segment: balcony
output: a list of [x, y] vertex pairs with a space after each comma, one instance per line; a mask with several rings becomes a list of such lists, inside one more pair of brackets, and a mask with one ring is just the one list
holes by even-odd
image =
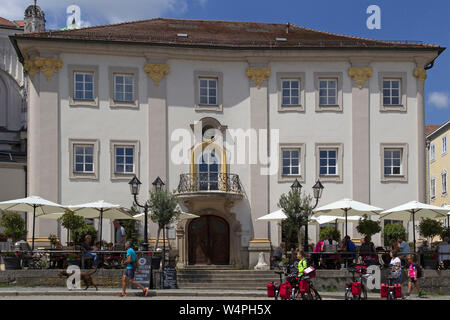
[[210, 194], [229, 196], [234, 197], [241, 198], [243, 194], [242, 186], [238, 174], [210, 173], [201, 173], [191, 174], [180, 174], [180, 181], [177, 190], [178, 196], [193, 194], [202, 194], [206, 196]]

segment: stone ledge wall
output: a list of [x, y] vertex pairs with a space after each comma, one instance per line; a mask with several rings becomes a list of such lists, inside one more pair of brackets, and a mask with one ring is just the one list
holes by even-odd
[[[0, 272], [0, 285], [31, 286], [54, 287], [66, 287], [66, 278], [59, 278], [58, 275], [59, 270], [54, 269], [48, 270], [9, 270]], [[351, 274], [346, 271], [332, 270], [317, 270], [317, 276], [314, 280], [315, 285], [319, 291], [344, 291], [346, 282], [351, 282]], [[431, 270], [423, 270], [423, 277], [419, 280], [420, 285], [426, 292], [450, 294], [450, 270], [439, 271]], [[99, 269], [93, 276], [94, 281], [98, 287], [121, 287], [122, 270], [111, 270]], [[159, 287], [160, 272], [155, 272], [154, 279], [156, 287]], [[387, 282], [386, 278], [387, 272], [383, 270], [381, 283]], [[403, 286], [407, 287], [408, 279], [404, 273], [403, 282]]]

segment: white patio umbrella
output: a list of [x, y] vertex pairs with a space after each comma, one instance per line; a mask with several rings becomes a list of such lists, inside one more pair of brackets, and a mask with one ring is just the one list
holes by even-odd
[[[328, 216], [322, 215], [324, 216], [314, 217], [314, 216], [311, 218], [315, 223], [320, 224], [330, 223], [332, 222], [336, 223], [341, 222], [345, 222], [345, 217], [337, 216]], [[346, 220], [353, 221], [360, 221], [358, 220], [362, 217], [360, 216], [351, 216], [346, 218], [348, 219]]]
[[441, 207], [431, 205], [422, 203], [417, 201], [412, 201], [396, 207], [386, 210], [381, 213], [381, 219], [385, 219], [387, 216], [391, 219], [402, 220], [412, 220], [413, 224], [413, 231], [414, 249], [414, 253], [416, 250], [415, 223], [415, 218], [429, 218], [433, 219], [440, 218], [446, 218], [448, 209]]
[[33, 220], [32, 243], [32, 250], [34, 250], [35, 226], [35, 221], [36, 217], [43, 216], [50, 213], [55, 213], [63, 211], [65, 207], [61, 205], [42, 198], [38, 196], [28, 196], [30, 197], [0, 202], [0, 209], [8, 211], [14, 211], [33, 212]]
[[256, 219], [258, 221], [274, 221], [278, 222], [287, 218], [286, 214], [284, 213], [282, 209], [281, 209], [268, 214], [263, 216]]
[[134, 219], [131, 215], [127, 213], [125, 208], [121, 207], [120, 205], [108, 203], [102, 200], [100, 201], [82, 204], [68, 206], [69, 209], [75, 212], [75, 214], [81, 216], [85, 218], [100, 218], [99, 222], [100, 248], [101, 250], [102, 236], [102, 230], [103, 218], [110, 219]]
[[345, 233], [347, 236], [347, 221], [349, 216], [360, 216], [365, 214], [370, 215], [378, 215], [378, 212], [383, 210], [383, 209], [350, 199], [343, 199], [318, 208], [312, 211], [315, 211], [314, 217], [325, 216], [336, 216], [345, 218]]

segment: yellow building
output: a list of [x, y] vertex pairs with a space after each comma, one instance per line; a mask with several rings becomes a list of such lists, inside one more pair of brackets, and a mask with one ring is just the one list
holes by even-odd
[[450, 128], [450, 119], [442, 125], [438, 126], [429, 125], [426, 129], [427, 157], [426, 161], [427, 165], [427, 181], [428, 185], [427, 192], [427, 202], [433, 205], [440, 206], [450, 204], [449, 186], [450, 158], [449, 150]]

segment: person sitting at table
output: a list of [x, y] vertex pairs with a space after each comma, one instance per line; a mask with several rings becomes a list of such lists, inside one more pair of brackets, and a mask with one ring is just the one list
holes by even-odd
[[398, 253], [400, 250], [400, 248], [397, 240], [392, 240], [391, 243], [391, 250], [396, 250]]
[[321, 237], [323, 238], [320, 238], [315, 247], [313, 250], [313, 254], [312, 256], [313, 260], [313, 264], [316, 268], [322, 267], [323, 261], [321, 253], [323, 250], [324, 243], [325, 237]]
[[376, 264], [377, 257], [377, 253], [375, 247], [375, 246], [371, 240], [371, 237], [368, 235], [364, 237], [364, 241], [360, 248], [360, 253], [362, 260], [364, 264], [371, 265]]
[[57, 241], [55, 244], [55, 247], [54, 248], [58, 250], [62, 250], [63, 248], [61, 243], [59, 242], [61, 241]]
[[342, 243], [341, 250], [347, 253], [347, 254], [344, 255], [344, 260], [346, 261], [346, 265], [348, 263], [352, 263], [355, 257], [355, 254], [350, 254], [356, 252], [356, 247], [354, 243], [351, 239], [350, 236], [346, 235], [343, 240]]
[[90, 245], [92, 240], [92, 239], [91, 235], [86, 235], [85, 237], [85, 241], [81, 244], [82, 252], [83, 250], [84, 257], [91, 257], [93, 258], [94, 266], [97, 267], [98, 265], [98, 258], [96, 253], [90, 252], [92, 249]]
[[123, 249], [125, 245], [126, 239], [126, 233], [125, 229], [120, 223], [118, 220], [114, 220], [113, 223], [116, 230], [115, 237], [115, 248], [124, 250]]

